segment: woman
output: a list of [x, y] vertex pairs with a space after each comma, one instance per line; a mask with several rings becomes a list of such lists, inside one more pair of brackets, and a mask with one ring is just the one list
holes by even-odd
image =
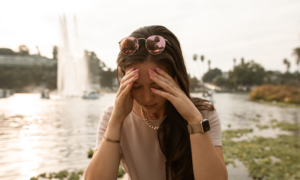
[[220, 121], [214, 107], [209, 101], [198, 98], [190, 98], [189, 81], [179, 41], [173, 33], [163, 26], [147, 26], [134, 31], [130, 36], [121, 40], [120, 45], [121, 50], [117, 60], [118, 65], [117, 78], [122, 73], [123, 77], [120, 84], [120, 88], [116, 96], [114, 106], [109, 107], [104, 110], [99, 123], [97, 142], [93, 157], [85, 172], [85, 180], [96, 179], [117, 179], [118, 168], [120, 161], [126, 173], [125, 179], [139, 180], [184, 179], [204, 179], [218, 180], [227, 179], [227, 171], [222, 152]]

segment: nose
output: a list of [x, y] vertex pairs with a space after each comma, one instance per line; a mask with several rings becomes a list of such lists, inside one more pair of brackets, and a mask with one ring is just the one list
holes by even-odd
[[155, 96], [155, 95], [151, 90], [150, 88], [144, 88], [144, 90], [142, 96], [143, 99], [145, 103], [149, 103], [153, 102], [153, 100]]

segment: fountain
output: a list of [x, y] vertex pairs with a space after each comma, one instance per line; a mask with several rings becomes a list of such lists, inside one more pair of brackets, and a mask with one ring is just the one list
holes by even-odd
[[[60, 95], [69, 97], [72, 96], [82, 96], [84, 92], [90, 89], [90, 85], [88, 77], [88, 66], [87, 61], [84, 54], [84, 50], [80, 46], [78, 34], [77, 30], [76, 17], [74, 16], [73, 28], [68, 28], [65, 14], [60, 18], [61, 36], [61, 43], [58, 49], [58, 74], [57, 85], [58, 91]], [[68, 29], [72, 29], [74, 31], [68, 31]]]

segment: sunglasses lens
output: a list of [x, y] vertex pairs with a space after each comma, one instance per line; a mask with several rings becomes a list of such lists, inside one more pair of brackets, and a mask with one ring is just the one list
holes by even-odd
[[154, 35], [155, 36], [151, 36], [147, 39], [146, 43], [146, 47], [149, 52], [150, 53], [156, 55], [160, 53], [164, 50], [166, 43], [164, 38], [160, 36]]
[[123, 39], [122, 39], [120, 43], [120, 49], [124, 54], [129, 55], [133, 54], [137, 49], [138, 47], [138, 42], [136, 38], [132, 37], [127, 37]]

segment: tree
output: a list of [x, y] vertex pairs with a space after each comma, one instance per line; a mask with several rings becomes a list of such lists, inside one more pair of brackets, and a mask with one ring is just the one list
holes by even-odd
[[56, 46], [53, 47], [53, 53], [52, 51], [53, 57], [54, 58], [52, 59], [57, 60], [58, 52], [58, 47]]
[[298, 73], [300, 73], [300, 47], [296, 48], [295, 48], [293, 52], [293, 55], [296, 56], [296, 65], [298, 65]]
[[[202, 70], [204, 76], [204, 63], [203, 65], [204, 61], [204, 55], [201, 55], [200, 57], [202, 64]], [[202, 78], [203, 78], [203, 77], [202, 76]]]
[[191, 91], [194, 91], [197, 86], [198, 88], [199, 84], [199, 80], [198, 79], [194, 77], [192, 79], [189, 75], [190, 87]]
[[112, 88], [113, 86], [113, 81], [115, 77], [116, 79], [116, 70], [112, 71], [111, 68], [104, 68], [104, 69], [100, 71], [100, 83], [102, 87], [107, 87]]
[[236, 59], [235, 58], [233, 59], [234, 67], [236, 66]]
[[241, 59], [241, 65], [244, 65], [245, 63], [243, 56]]
[[238, 85], [249, 85], [247, 86], [255, 85], [259, 85], [263, 83], [265, 81], [263, 81], [266, 74], [264, 69], [260, 64], [256, 63], [253, 60], [246, 63], [244, 61], [244, 65], [241, 61], [241, 64], [236, 66], [232, 72], [230, 72], [229, 77], [229, 79], [233, 84]]
[[286, 66], [287, 68], [286, 72], [289, 72], [290, 64], [290, 62], [286, 59], [284, 59], [283, 62]]
[[[198, 68], [197, 61], [197, 55], [195, 53], [193, 56], [193, 59], [196, 63], [195, 69], [196, 73], [194, 74], [198, 74], [199, 71], [198, 70], [199, 66]], [[200, 74], [200, 76], [201, 76], [201, 75]], [[197, 77], [197, 76], [196, 75], [196, 77]]]
[[16, 53], [12, 50], [8, 48], [0, 48], [0, 55], [15, 55]]
[[221, 75], [219, 75], [215, 77], [212, 82], [214, 82], [212, 83], [218, 86], [227, 86], [228, 84], [228, 80], [224, 77]]
[[222, 71], [220, 69], [216, 68], [214, 69], [213, 69], [204, 74], [203, 78], [201, 79], [205, 82], [212, 82], [214, 78], [218, 76], [218, 75], [222, 75]]
[[29, 55], [29, 48], [25, 45], [20, 45], [19, 48], [19, 54], [22, 55]]

